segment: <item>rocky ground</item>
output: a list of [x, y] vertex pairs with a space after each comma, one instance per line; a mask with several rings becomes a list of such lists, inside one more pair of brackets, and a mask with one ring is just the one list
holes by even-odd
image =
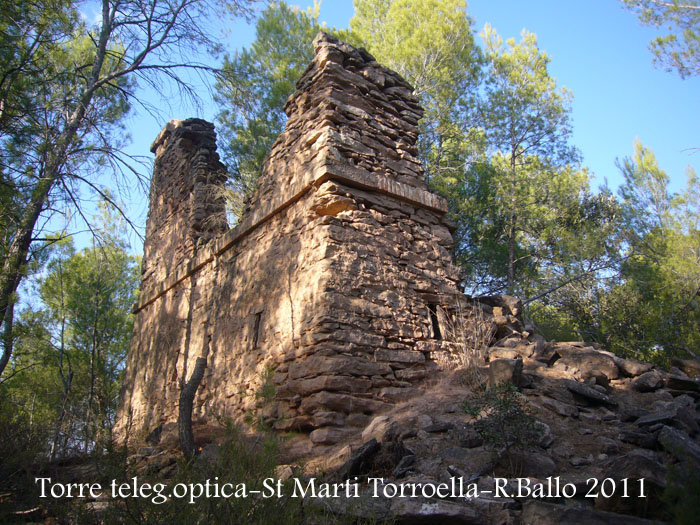
[[[284, 465], [276, 471], [281, 478], [316, 479], [337, 484], [349, 479], [357, 485], [357, 498], [309, 498], [309, 505], [321, 505], [337, 514], [378, 519], [391, 518], [400, 523], [657, 523], [673, 518], [662, 498], [673, 483], [681, 491], [692, 491], [700, 464], [700, 446], [698, 400], [700, 396], [700, 362], [675, 359], [669, 372], [632, 360], [619, 358], [596, 345], [576, 342], [555, 344], [538, 337], [514, 333], [489, 350], [488, 362], [480, 368], [483, 387], [504, 382], [517, 386], [522, 407], [536, 419], [536, 441], [506, 452], [481, 438], [478, 420], [464, 412], [464, 401], [473, 397], [479, 374], [467, 378], [463, 372], [438, 372], [421, 387], [425, 393], [395, 406], [391, 411], [374, 417], [354, 438], [330, 445], [314, 443], [307, 434], [290, 434], [283, 442]], [[146, 448], [132, 458], [136, 467], [166, 473], [174, 461], [161, 450], [176, 443], [174, 429], [166, 430], [157, 447]], [[440, 484], [452, 487], [453, 479], [478, 492], [478, 497], [466, 497], [466, 488], [429, 497]], [[205, 454], [217, 454], [216, 445], [204, 445], [215, 438], [199, 432]], [[416, 497], [393, 496], [402, 486]]]

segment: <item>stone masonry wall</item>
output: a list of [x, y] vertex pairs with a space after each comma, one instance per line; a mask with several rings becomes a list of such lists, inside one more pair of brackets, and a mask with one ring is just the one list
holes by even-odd
[[221, 189], [228, 173], [216, 154], [216, 137], [213, 125], [200, 119], [188, 119], [183, 121], [171, 121], [161, 132], [150, 148], [157, 158], [151, 184], [149, 211], [144, 248], [144, 287], [163, 281], [180, 265], [196, 257], [198, 247], [227, 230], [225, 206]]
[[195, 403], [195, 418], [210, 422], [253, 410], [266, 368], [275, 372], [276, 400], [264, 408], [263, 416], [277, 428], [307, 430], [316, 443], [332, 443], [365, 423], [371, 414], [420, 391], [420, 383], [456, 348], [444, 313], [454, 311], [458, 302], [472, 310], [458, 290], [459, 274], [451, 259], [452, 238], [444, 201], [427, 190], [416, 146], [421, 110], [409, 84], [395, 73], [379, 65], [370, 55], [321, 33], [314, 42], [316, 55], [287, 103], [288, 123], [266, 160], [258, 186], [244, 215], [233, 229], [222, 231], [222, 199], [211, 187], [223, 183], [210, 125], [196, 119], [170, 122], [154, 144], [156, 158], [145, 252], [143, 281], [116, 429], [118, 439], [127, 439], [132, 431], [146, 431], [177, 417], [178, 380], [189, 377], [196, 357], [206, 355], [209, 363]]

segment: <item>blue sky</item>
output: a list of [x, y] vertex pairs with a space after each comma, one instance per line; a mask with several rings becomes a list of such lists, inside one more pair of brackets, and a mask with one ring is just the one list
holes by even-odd
[[[642, 25], [634, 13], [627, 11], [618, 0], [471, 0], [466, 9], [475, 21], [474, 29], [478, 33], [488, 21], [504, 39], [513, 37], [518, 40], [523, 27], [537, 35], [539, 46], [551, 56], [550, 73], [560, 84], [573, 92], [573, 143], [582, 151], [584, 164], [594, 175], [594, 187], [606, 180], [615, 189], [622, 180], [614, 160], [633, 154], [633, 141], [638, 138], [655, 152], [660, 166], [670, 176], [673, 191], [684, 187], [686, 166], [691, 166], [700, 174], [700, 77], [683, 80], [677, 75], [654, 67], [648, 45], [657, 30]], [[132, 154], [150, 155], [147, 148], [165, 123], [147, 115], [135, 114], [128, 125], [134, 141], [129, 150]], [[352, 0], [326, 0], [321, 5], [321, 20], [330, 26], [347, 27], [353, 12]], [[235, 21], [223, 42], [229, 50], [248, 45], [254, 38], [254, 25]], [[175, 105], [163, 113], [166, 119], [198, 116], [213, 121], [218, 109], [206, 100], [200, 109]], [[130, 208], [135, 221], [144, 224], [147, 202], [137, 198]], [[314, 2], [295, 2], [304, 9]]]

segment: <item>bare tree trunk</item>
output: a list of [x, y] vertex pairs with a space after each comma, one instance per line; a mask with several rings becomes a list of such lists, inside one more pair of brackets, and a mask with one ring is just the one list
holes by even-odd
[[196, 453], [192, 428], [192, 414], [194, 398], [203, 377], [207, 364], [207, 359], [204, 357], [198, 357], [193, 371], [188, 382], [185, 384], [181, 379], [181, 390], [179, 400], [179, 409], [178, 426], [180, 446], [186, 458], [192, 458]]
[[515, 219], [514, 214], [511, 214], [510, 220], [508, 242], [508, 272], [507, 289], [509, 294], [513, 294], [515, 279], [515, 271], [514, 267], [515, 253]]
[[0, 319], [3, 325], [3, 354], [0, 358], [0, 377], [9, 362], [13, 348], [12, 328], [14, 315], [15, 294], [22, 278], [32, 240], [33, 230], [44, 205], [49, 190], [53, 184], [47, 183], [46, 179], [42, 179], [33, 190], [27, 207], [24, 211], [17, 229], [8, 248], [0, 275]]
[[[39, 218], [44, 210], [49, 196], [64, 177], [72, 177], [64, 171], [74, 145], [81, 132], [87, 132], [102, 125], [100, 120], [91, 120], [95, 98], [100, 96], [100, 89], [117, 90], [125, 99], [134, 95], [133, 90], [120, 84], [121, 80], [150, 72], [164, 74], [188, 93], [196, 96], [196, 91], [176, 74], [179, 69], [192, 69], [203, 72], [212, 70], [207, 66], [172, 60], [167, 56], [182, 56], [172, 51], [203, 47], [214, 43], [204, 24], [215, 3], [196, 0], [176, 0], [165, 2], [145, 0], [126, 3], [107, 0], [101, 0], [101, 19], [98, 32], [90, 32], [94, 53], [91, 63], [81, 65], [78, 71], [80, 80], [75, 80], [75, 102], [68, 103], [61, 112], [61, 124], [47, 128], [48, 137], [44, 139], [45, 151], [33, 172], [37, 176], [21, 182], [23, 186], [31, 189], [11, 240], [0, 265], [0, 331], [3, 335], [12, 333], [4, 327], [13, 320], [11, 306], [16, 301], [15, 294], [21, 282]], [[236, 0], [230, 4], [235, 13], [252, 14], [251, 0]], [[0, 378], [10, 360], [13, 349], [3, 338], [4, 347], [0, 362]], [[6, 109], [5, 90], [0, 95], [0, 116], [4, 118]], [[113, 46], [120, 49], [124, 38], [131, 40], [124, 53], [109, 49]], [[105, 68], [106, 61], [113, 59], [114, 63]], [[150, 57], [155, 57], [155, 63], [149, 63]], [[97, 133], [104, 139], [102, 132], [98, 128]], [[27, 55], [26, 62], [31, 61], [31, 55]]]
[[54, 461], [56, 457], [61, 430], [62, 429], [66, 413], [66, 409], [70, 393], [70, 388], [64, 392], [63, 400], [58, 422], [57, 423], [54, 438], [50, 449], [49, 456], [50, 461]]
[[[143, 1], [129, 3], [101, 0], [101, 20], [98, 32], [90, 32], [94, 52], [92, 62], [79, 67], [80, 81], [75, 80], [75, 102], [66, 105], [61, 112], [61, 124], [57, 127], [48, 127], [45, 152], [35, 169], [36, 177], [23, 181], [22, 185], [31, 189], [11, 240], [2, 261], [0, 269], [0, 327], [5, 334], [5, 324], [13, 317], [10, 307], [15, 301], [15, 294], [21, 282], [38, 220], [44, 210], [49, 196], [64, 177], [72, 177], [64, 171], [78, 136], [94, 127], [99, 128], [101, 120], [91, 121], [94, 100], [102, 90], [116, 89], [125, 99], [134, 95], [133, 90], [120, 84], [121, 80], [150, 72], [164, 74], [188, 93], [196, 96], [196, 91], [176, 74], [179, 69], [192, 69], [203, 72], [212, 70], [208, 66], [172, 60], [167, 56], [182, 56], [173, 51], [209, 46], [214, 43], [204, 25], [208, 15], [213, 13], [213, 2], [194, 0], [175, 0], [167, 2]], [[230, 4], [235, 13], [252, 14], [251, 0], [236, 0]], [[13, 348], [11, 344], [6, 344], [0, 359], [0, 378], [10, 360]], [[113, 46], [120, 49], [124, 37], [131, 40], [123, 53], [109, 49]], [[0, 99], [1, 111], [5, 112], [5, 101]], [[106, 61], [113, 59], [114, 63], [105, 68]], [[155, 63], [149, 63], [150, 57], [155, 57]], [[104, 139], [102, 132], [98, 128], [97, 133]]]
[[8, 363], [12, 352], [14, 340], [13, 337], [14, 302], [11, 302], [7, 307], [4, 314], [2, 335], [3, 347], [3, 353], [0, 357], [0, 376]]
[[511, 170], [511, 178], [510, 211], [508, 237], [508, 266], [507, 289], [508, 294], [513, 295], [515, 284], [515, 270], [514, 266], [515, 262], [516, 222], [516, 163], [515, 159], [516, 149], [512, 147], [511, 152], [510, 166]]
[[[79, 124], [85, 114], [85, 108], [74, 114], [72, 120], [57, 142], [51, 158], [45, 167], [43, 175], [32, 191], [28, 204], [23, 213], [16, 232], [9, 246], [0, 275], [0, 316], [3, 326], [3, 333], [7, 332], [7, 326], [13, 323], [13, 306], [15, 302], [15, 294], [20, 283], [24, 276], [24, 271], [37, 222], [44, 208], [49, 195], [60, 175], [68, 145], [74, 140]], [[0, 359], [0, 377], [9, 362], [12, 351], [12, 342], [4, 341], [3, 355]]]
[[99, 296], [97, 289], [94, 295], [93, 311], [94, 315], [93, 319], [91, 339], [90, 368], [90, 385], [85, 425], [85, 453], [88, 453], [90, 440], [95, 441], [94, 420], [93, 408], [95, 393], [95, 381], [96, 355], [98, 351], [98, 343], [97, 339], [98, 326]]
[[60, 296], [61, 327], [60, 332], [60, 343], [58, 368], [64, 391], [61, 409], [57, 423], [53, 441], [50, 449], [49, 458], [51, 462], [55, 459], [58, 448], [58, 444], [67, 411], [68, 401], [71, 393], [73, 374], [72, 366], [68, 358], [68, 375], [64, 370], [64, 356], [66, 356], [65, 349], [65, 337], [67, 320], [65, 310], [65, 296], [63, 274], [63, 261], [59, 257]]

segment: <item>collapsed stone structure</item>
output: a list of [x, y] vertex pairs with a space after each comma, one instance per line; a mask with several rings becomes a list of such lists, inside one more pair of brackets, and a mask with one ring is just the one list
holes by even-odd
[[265, 162], [257, 190], [236, 227], [228, 229], [222, 192], [225, 171], [217, 157], [213, 125], [197, 119], [169, 122], [151, 147], [156, 155], [144, 252], [142, 285], [116, 429], [117, 436], [125, 437], [129, 429], [147, 430], [176, 417], [180, 382], [188, 377], [198, 356], [208, 357], [208, 366], [195, 403], [195, 418], [226, 418], [251, 409], [262, 381], [273, 380], [277, 387], [276, 403], [266, 409], [279, 429], [320, 429], [311, 438], [332, 441], [341, 427], [366, 424], [367, 416], [418, 391], [414, 386], [456, 348], [444, 339], [449, 330], [446, 313], [460, 307], [467, 318], [471, 307], [461, 299], [458, 271], [450, 254], [453, 242], [444, 200], [427, 189], [417, 152], [418, 124], [422, 111], [410, 85], [396, 73], [378, 64], [371, 55], [321, 33], [314, 42], [315, 56], [286, 105], [289, 121]]
[[[476, 304], [459, 293], [458, 272], [451, 259], [452, 238], [444, 201], [427, 190], [416, 154], [417, 124], [421, 111], [408, 83], [366, 54], [322, 34], [314, 42], [316, 55], [287, 104], [288, 124], [267, 158], [257, 191], [236, 227], [227, 227], [222, 191], [225, 171], [217, 157], [213, 125], [197, 119], [170, 122], [152, 145], [156, 155], [143, 267], [143, 281], [115, 433], [119, 439], [137, 437], [177, 418], [179, 380], [189, 378], [197, 356], [207, 356], [208, 366], [195, 403], [195, 418], [210, 423], [256, 408], [256, 395], [267, 380], [275, 385], [275, 400], [265, 404], [262, 417], [277, 428], [309, 430], [314, 458], [305, 464], [308, 473], [331, 471], [342, 480], [377, 471], [398, 484], [450, 484], [454, 478], [475, 481], [483, 492], [478, 498], [374, 498], [364, 493], [349, 506], [341, 499], [322, 499], [323, 510], [365, 519], [392, 519], [404, 523], [651, 523], [666, 517], [661, 499], [667, 487], [686, 483], [666, 476], [670, 472], [695, 474], [700, 464], [700, 363], [676, 359], [668, 372], [612, 354], [595, 343], [548, 342], [521, 324], [518, 301], [505, 297], [481, 298]], [[537, 414], [537, 442], [500, 460], [463, 412], [463, 401], [473, 394], [464, 384], [438, 384], [421, 398], [422, 380], [440, 367], [455, 360], [470, 342], [482, 345], [490, 383], [509, 382], [519, 386], [524, 404]], [[129, 460], [138, 475], [173, 476], [178, 433], [170, 431], [147, 441], [160, 447], [141, 447]], [[512, 477], [515, 464], [518, 478], [545, 485], [554, 479], [575, 488], [575, 495], [493, 497], [497, 477]], [[619, 487], [611, 496], [589, 497], [592, 481]], [[205, 438], [202, 457], [216, 457], [218, 447]], [[298, 466], [284, 465], [289, 476]]]

